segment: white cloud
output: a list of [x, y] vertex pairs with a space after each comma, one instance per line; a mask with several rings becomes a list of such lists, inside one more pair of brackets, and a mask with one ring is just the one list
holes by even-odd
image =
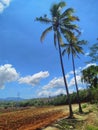
[[6, 8], [11, 4], [9, 3], [13, 0], [0, 0], [0, 12], [1, 14], [4, 10]]
[[5, 6], [9, 6], [9, 5], [11, 1], [12, 0], [1, 0], [1, 3], [5, 5]]
[[18, 79], [19, 75], [16, 71], [15, 68], [13, 68], [11, 64], [7, 64], [0, 66], [0, 88], [4, 88], [4, 86], [6, 82], [10, 82], [14, 81]]
[[56, 77], [50, 81], [47, 85], [43, 86], [44, 91], [45, 90], [55, 88], [59, 88], [63, 86], [64, 86], [64, 84], [63, 77], [59, 77], [59, 78]]
[[[56, 77], [54, 78], [47, 84], [42, 87], [42, 90], [37, 94], [40, 96], [51, 96], [58, 95], [62, 93], [65, 94], [66, 92], [64, 85], [63, 77]], [[76, 71], [76, 77], [79, 90], [80, 89], [83, 89], [87, 86], [85, 84], [81, 82], [81, 73], [82, 69], [86, 68], [92, 65], [97, 65], [95, 64], [89, 64], [84, 67], [80, 67], [77, 69], [76, 69], [75, 73]], [[72, 93], [74, 91], [76, 91], [75, 83], [74, 78], [73, 71], [71, 71], [67, 73], [67, 76], [66, 74], [69, 90], [69, 92]], [[54, 91], [55, 89], [55, 93]]]
[[51, 94], [51, 92], [46, 90], [42, 90], [44, 91], [41, 91], [38, 93], [38, 97], [49, 97]]
[[[56, 77], [52, 79], [47, 85], [43, 86], [43, 89], [49, 89], [56, 88], [60, 88], [64, 87], [64, 81], [63, 77]], [[67, 75], [66, 73], [66, 78], [67, 80], [70, 76], [69, 72]]]
[[[71, 87], [75, 86], [75, 82], [74, 77], [69, 81], [69, 85], [68, 83], [69, 87]], [[82, 84], [81, 80], [81, 76], [77, 75], [79, 76], [76, 76], [77, 83], [78, 85]]]
[[0, 1], [0, 13], [2, 13], [4, 9], [4, 7], [2, 3]]
[[35, 86], [40, 83], [40, 80], [44, 78], [47, 78], [49, 76], [49, 72], [47, 71], [42, 72], [44, 71], [42, 71], [40, 72], [35, 74], [31, 76], [29, 76], [23, 77], [19, 79], [19, 83], [22, 84], [22, 83], [30, 85]]
[[[67, 79], [73, 76], [74, 74], [73, 70], [67, 73]], [[80, 75], [80, 74], [82, 67], [77, 68], [79, 69], [75, 69], [75, 71], [76, 75]]]
[[94, 63], [91, 63], [87, 64], [84, 68], [83, 66], [82, 70], [87, 68], [93, 65], [96, 66], [98, 64]]
[[66, 90], [64, 89], [59, 89], [53, 93], [54, 96], [62, 94], [66, 94]]
[[59, 89], [55, 91], [49, 90], [43, 90], [38, 93], [38, 97], [43, 97], [56, 96], [62, 94], [66, 94], [66, 90], [64, 89]]
[[[54, 78], [47, 84], [42, 87], [43, 91], [56, 89], [60, 90], [58, 89], [63, 89], [64, 88], [64, 84], [63, 77], [56, 77]], [[73, 75], [74, 77], [73, 72], [74, 71], [70, 71], [66, 76], [67, 77], [67, 81], [69, 89], [73, 89], [74, 88], [75, 90], [75, 83]], [[79, 67], [76, 71], [76, 76], [77, 82], [79, 87], [83, 86], [83, 83], [81, 81], [81, 75], [80, 70], [81, 72], [81, 67]]]
[[89, 52], [87, 52], [86, 51], [85, 56], [88, 56], [89, 54]]

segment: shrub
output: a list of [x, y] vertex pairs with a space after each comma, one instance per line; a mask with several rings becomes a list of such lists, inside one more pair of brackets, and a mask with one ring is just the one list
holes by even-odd
[[82, 108], [86, 108], [87, 106], [87, 104], [83, 104], [82, 107]]
[[92, 125], [88, 125], [86, 129], [87, 130], [98, 130], [98, 127]]

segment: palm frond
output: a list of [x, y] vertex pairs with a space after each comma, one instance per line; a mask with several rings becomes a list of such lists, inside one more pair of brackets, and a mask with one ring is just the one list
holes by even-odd
[[62, 1], [57, 4], [53, 4], [50, 10], [52, 17], [59, 17], [60, 16], [60, 12], [63, 7], [65, 7], [66, 3], [63, 1]]
[[68, 46], [69, 48], [69, 44], [65, 43], [61, 45], [62, 49], [63, 47], [66, 48], [62, 51], [62, 55], [64, 55], [67, 51]]
[[59, 16], [58, 5], [56, 4], [54, 4], [51, 8], [50, 10], [52, 17], [56, 17]]
[[62, 52], [63, 57], [66, 52], [65, 48]]
[[68, 55], [68, 59], [71, 52], [71, 48], [69, 46], [66, 50], [66, 51]]
[[45, 17], [40, 17], [38, 18], [37, 16], [36, 21], [40, 21], [42, 23], [46, 23], [47, 24], [52, 22], [50, 19], [44, 16]]
[[63, 1], [62, 1], [58, 3], [58, 9], [61, 9], [66, 6], [66, 3]]
[[70, 45], [66, 43], [65, 43], [61, 45], [61, 47], [65, 47], [65, 48]]
[[68, 37], [69, 40], [74, 34], [73, 32], [63, 26], [61, 26], [60, 29], [61, 32], [64, 36], [66, 39]]
[[72, 46], [72, 52], [75, 58], [77, 56], [79, 58], [80, 58], [78, 54], [80, 54], [78, 53], [84, 54], [83, 49], [83, 48], [76, 43], [73, 43]]
[[84, 54], [83, 49], [82, 47], [77, 45], [75, 49], [76, 49], [77, 53], [79, 53]]
[[73, 33], [73, 31], [78, 34], [77, 35], [76, 37], [78, 37], [81, 33], [78, 26], [75, 24], [66, 23], [66, 20], [61, 27], [65, 30], [67, 31], [68, 29], [68, 31]]
[[74, 9], [73, 8], [69, 8], [63, 12], [61, 16], [61, 18], [63, 18], [67, 16], [71, 16], [72, 14], [73, 12], [74, 14]]
[[61, 19], [65, 22], [68, 22], [79, 21], [79, 18], [75, 16], [69, 15], [71, 16], [66, 17], [66, 16]]
[[81, 31], [77, 28], [73, 29], [78, 33], [76, 37], [77, 37], [77, 40], [80, 35], [81, 35]]
[[69, 16], [70, 21], [79, 21], [79, 18], [76, 16], [71, 16], [73, 15]]
[[75, 58], [77, 54], [78, 57], [76, 50], [75, 49], [75, 48], [71, 47], [71, 53], [72, 53]]
[[77, 44], [82, 45], [86, 45], [87, 43], [87, 41], [83, 40], [79, 41], [78, 40]]
[[69, 29], [72, 30], [77, 29], [79, 27], [77, 25], [73, 24], [68, 24], [64, 23], [64, 26]]
[[66, 54], [64, 53], [68, 54], [68, 59], [69, 57], [69, 56], [71, 53], [71, 49], [70, 44], [65, 44], [65, 48], [62, 52], [62, 55]]
[[68, 41], [72, 40], [70, 41], [77, 41], [77, 37], [75, 36], [73, 32], [67, 29], [65, 33], [65, 37]]
[[52, 26], [48, 27], [42, 34], [40, 40], [41, 38], [41, 43], [43, 41], [48, 32], [50, 32], [52, 30]]

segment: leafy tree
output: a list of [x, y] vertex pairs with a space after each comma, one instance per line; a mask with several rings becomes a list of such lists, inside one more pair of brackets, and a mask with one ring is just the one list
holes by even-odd
[[87, 84], [88, 87], [92, 87], [97, 88], [98, 86], [98, 66], [95, 66], [93, 65], [83, 70], [82, 71], [82, 81], [86, 83], [87, 83]]
[[75, 56], [79, 57], [78, 54], [81, 53], [83, 54], [83, 48], [81, 46], [86, 44], [86, 41], [82, 40], [80, 41], [79, 42], [78, 37], [77, 35], [77, 39], [74, 40], [69, 37], [67, 37], [67, 43], [66, 43], [61, 46], [65, 48], [64, 49], [62, 53], [64, 55], [66, 52], [68, 54], [68, 58], [70, 54], [71, 55], [72, 61], [73, 70], [75, 83], [76, 88], [77, 92], [77, 99], [79, 106], [79, 112], [82, 113], [82, 109], [79, 96], [78, 83], [77, 82], [75, 68], [75, 64], [74, 57], [77, 57]]
[[77, 26], [71, 23], [77, 20], [79, 20], [78, 18], [72, 15], [72, 13], [75, 11], [71, 8], [66, 9], [64, 12], [61, 12], [61, 11], [66, 4], [64, 4], [66, 3], [62, 1], [62, 2], [57, 3], [59, 4], [54, 4], [51, 8], [50, 10], [52, 18], [51, 19], [46, 16], [48, 15], [44, 15], [43, 17], [36, 18], [36, 20], [42, 22], [40, 23], [51, 24], [50, 27], [49, 27], [42, 33], [41, 38], [41, 40], [42, 42], [48, 32], [53, 31], [54, 33], [54, 42], [55, 48], [57, 44], [58, 45], [59, 53], [60, 60], [62, 71], [64, 82], [68, 98], [69, 106], [70, 113], [70, 117], [74, 116], [73, 115], [73, 113], [70, 99], [68, 87], [65, 75], [63, 62], [62, 57], [61, 50], [61, 46], [59, 46], [63, 43], [62, 39], [62, 35], [66, 37], [68, 37], [70, 35], [71, 38], [74, 39], [75, 39], [74, 32], [73, 33], [74, 29], [77, 33], [78, 31]]

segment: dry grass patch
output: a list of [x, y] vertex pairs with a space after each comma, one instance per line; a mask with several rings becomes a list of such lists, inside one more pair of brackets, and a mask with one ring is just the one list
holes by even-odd
[[79, 114], [78, 109], [75, 110], [74, 119], [64, 119], [58, 122], [57, 123], [55, 126], [56, 127], [60, 130], [98, 130], [98, 105], [94, 104], [93, 105], [89, 104], [83, 104], [82, 107], [84, 112], [83, 114]]

